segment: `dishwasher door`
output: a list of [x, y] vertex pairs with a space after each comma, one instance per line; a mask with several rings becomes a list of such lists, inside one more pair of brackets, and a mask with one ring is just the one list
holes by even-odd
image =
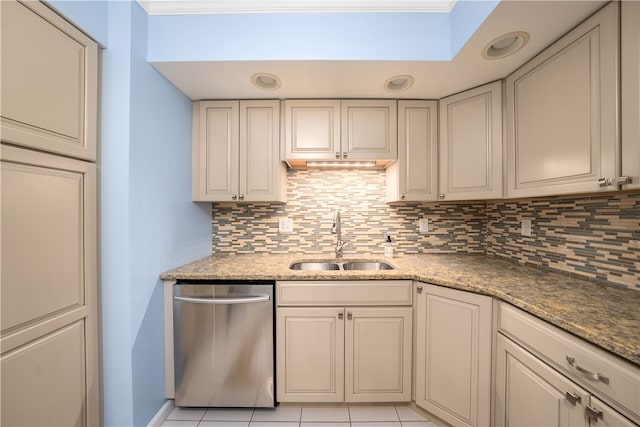
[[174, 284], [175, 402], [176, 406], [217, 407], [274, 407], [274, 349], [273, 300], [274, 284], [237, 284], [231, 283], [219, 284]]

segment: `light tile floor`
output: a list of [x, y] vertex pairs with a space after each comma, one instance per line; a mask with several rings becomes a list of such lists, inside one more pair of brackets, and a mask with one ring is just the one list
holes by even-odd
[[316, 407], [304, 405], [281, 405], [274, 409], [217, 409], [195, 408], [175, 408], [163, 423], [163, 427], [437, 427], [437, 425], [408, 407], [402, 406], [344, 406], [334, 407], [326, 406]]

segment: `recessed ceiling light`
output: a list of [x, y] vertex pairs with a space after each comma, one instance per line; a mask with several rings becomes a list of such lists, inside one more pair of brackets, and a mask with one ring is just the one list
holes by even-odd
[[490, 43], [486, 44], [482, 51], [482, 56], [486, 59], [500, 59], [513, 54], [525, 46], [529, 39], [529, 34], [525, 32], [519, 31], [504, 34], [493, 40]]
[[267, 73], [257, 73], [251, 76], [251, 80], [254, 85], [255, 86], [260, 89], [267, 90], [273, 90], [277, 89], [281, 86], [281, 82], [279, 78], [275, 75]]
[[409, 75], [400, 75], [389, 78], [385, 83], [384, 87], [387, 91], [396, 92], [405, 90], [411, 87], [414, 83], [414, 78]]

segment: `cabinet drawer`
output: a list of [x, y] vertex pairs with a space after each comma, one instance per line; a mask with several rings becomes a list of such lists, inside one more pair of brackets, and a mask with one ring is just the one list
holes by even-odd
[[342, 305], [412, 305], [411, 280], [405, 280], [393, 281], [363, 280], [361, 281], [290, 281], [277, 283], [277, 305], [282, 306], [303, 306], [308, 305], [319, 306]]
[[[499, 330], [527, 347], [532, 351], [551, 363], [561, 371], [599, 396], [606, 397], [630, 411], [637, 417], [640, 413], [640, 367], [636, 366], [539, 319], [505, 303], [500, 303], [499, 318]], [[594, 378], [596, 373], [604, 378], [599, 379]], [[568, 359], [573, 359], [573, 367]], [[589, 371], [584, 374], [580, 370]]]

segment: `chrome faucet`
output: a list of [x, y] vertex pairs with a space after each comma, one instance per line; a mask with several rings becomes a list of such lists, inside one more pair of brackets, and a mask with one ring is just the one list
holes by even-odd
[[343, 248], [346, 242], [342, 241], [341, 236], [341, 222], [340, 211], [336, 210], [334, 214], [333, 221], [333, 225], [331, 231], [332, 234], [336, 234], [335, 254], [336, 258], [341, 258], [343, 254]]

